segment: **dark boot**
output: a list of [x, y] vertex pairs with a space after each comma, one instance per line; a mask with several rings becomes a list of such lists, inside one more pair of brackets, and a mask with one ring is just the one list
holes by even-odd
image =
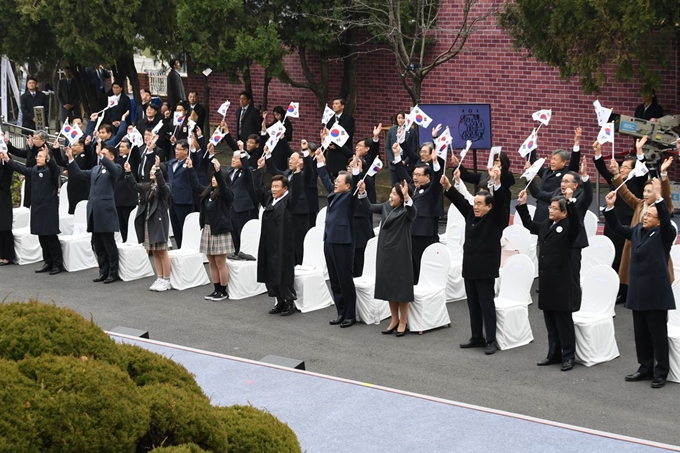
[[290, 300], [288, 300], [284, 302], [286, 303], [284, 310], [281, 312], [281, 316], [289, 316], [295, 313], [297, 310], [295, 306], [294, 301]]
[[276, 305], [267, 313], [272, 314], [278, 314], [282, 313], [285, 309], [286, 308], [286, 304], [284, 300], [277, 298], [277, 300]]

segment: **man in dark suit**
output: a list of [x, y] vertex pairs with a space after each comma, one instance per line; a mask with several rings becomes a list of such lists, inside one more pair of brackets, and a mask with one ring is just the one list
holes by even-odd
[[201, 105], [198, 101], [198, 97], [196, 91], [191, 91], [188, 96], [189, 110], [189, 115], [195, 112], [196, 114], [196, 124], [203, 130], [209, 130], [205, 125], [207, 114], [205, 107]]
[[[503, 229], [505, 210], [497, 208], [505, 205], [505, 192], [501, 190], [500, 175], [500, 167], [493, 167], [489, 172], [491, 193], [486, 191], [477, 192], [473, 206], [453, 187], [446, 176], [442, 176], [440, 182], [446, 191], [445, 195], [456, 207], [465, 219], [465, 242], [463, 248], [462, 275], [464, 279], [472, 333], [471, 338], [467, 343], [460, 344], [461, 348], [485, 347], [485, 354], [490, 355], [496, 353], [498, 346], [496, 339], [496, 318], [494, 285], [499, 273], [501, 254], [500, 240]], [[483, 334], [483, 327], [486, 331], [486, 341]]]
[[135, 114], [133, 120], [135, 124], [142, 120], [146, 120], [146, 109], [152, 100], [151, 95], [148, 91], [141, 87], [140, 92], [141, 104], [136, 106], [135, 110]]
[[111, 78], [111, 73], [100, 65], [97, 68], [89, 67], [86, 70], [90, 83], [96, 90], [98, 97], [98, 110], [104, 108], [107, 102], [106, 95], [109, 89], [109, 82]]
[[122, 168], [114, 162], [117, 154], [116, 148], [109, 146], [102, 148], [100, 144], [97, 148], [97, 155], [101, 162], [90, 170], [81, 170], [74, 161], [71, 148], [65, 148], [69, 160], [68, 169], [70, 177], [90, 180], [90, 195], [87, 207], [87, 231], [92, 233], [92, 244], [97, 257], [99, 268], [99, 276], [92, 281], [97, 282], [102, 281], [106, 284], [120, 280], [118, 271], [119, 259], [114, 233], [119, 231], [119, 221], [115, 201], [115, 189], [118, 178], [122, 172]]
[[[309, 185], [305, 187], [309, 216], [309, 227], [311, 228], [316, 225], [316, 217], [319, 211], [318, 188], [318, 173], [316, 165], [313, 163], [308, 170], [310, 171], [310, 176]], [[317, 145], [302, 138], [301, 143], [301, 151], [308, 151], [313, 157], [316, 153]]]
[[[121, 236], [123, 241], [127, 241], [128, 235], [128, 226], [130, 214], [137, 205], [138, 199], [138, 192], [133, 189], [126, 183], [125, 176], [125, 172], [121, 172], [118, 177], [115, 188], [115, 203], [118, 216]], [[137, 148], [133, 149], [129, 140], [125, 138], [120, 142], [119, 153], [114, 162], [124, 168], [126, 163], [130, 163], [130, 168], [138, 168], [140, 165], [140, 157]], [[133, 178], [136, 176], [132, 173]], [[139, 181], [135, 178], [138, 183]]]
[[168, 176], [168, 182], [171, 187], [173, 201], [170, 210], [170, 219], [177, 247], [181, 248], [183, 237], [183, 227], [185, 219], [188, 215], [196, 210], [192, 187], [190, 183], [186, 167], [186, 161], [189, 156], [189, 145], [187, 141], [182, 139], [177, 141], [175, 148], [175, 158], [168, 160], [165, 164]]
[[177, 59], [171, 59], [170, 64], [171, 68], [167, 76], [167, 100], [170, 111], [174, 111], [179, 101], [186, 100], [185, 90], [182, 79], [179, 73], [179, 69], [181, 68], [181, 62]]
[[60, 79], [58, 84], [57, 95], [60, 107], [59, 112], [59, 120], [62, 125], [64, 121], [68, 119], [69, 123], [75, 116], [79, 116], [80, 104], [80, 96], [78, 88], [72, 74], [70, 66], [66, 66], [64, 69], [64, 78]]
[[[36, 157], [39, 151], [45, 146], [48, 135], [45, 131], [37, 131], [27, 138], [27, 148], [21, 149], [14, 147], [8, 140], [6, 143], [9, 154], [19, 157], [24, 158], [26, 167], [30, 168], [34, 167], [37, 163]], [[32, 193], [31, 187], [32, 183], [32, 178], [27, 178], [25, 181], [24, 207], [31, 207]]]
[[[251, 135], [259, 133], [262, 120], [259, 110], [252, 105], [252, 94], [247, 91], [242, 91], [239, 97], [240, 107], [236, 109], [236, 140], [240, 140], [245, 143]], [[253, 162], [251, 163], [254, 168], [259, 157]]]
[[32, 130], [36, 130], [36, 125], [34, 119], [34, 107], [44, 106], [44, 112], [45, 126], [47, 126], [49, 100], [45, 94], [37, 89], [37, 79], [31, 76], [30, 75], [27, 79], [26, 91], [20, 96], [20, 105], [22, 116], [22, 127]]
[[575, 210], [575, 204], [563, 196], [554, 196], [549, 206], [549, 218], [539, 222], [532, 220], [526, 205], [526, 190], [519, 193], [518, 213], [525, 227], [533, 234], [537, 234], [540, 249], [539, 260], [539, 307], [543, 312], [548, 335], [549, 347], [546, 359], [538, 362], [538, 367], [562, 363], [561, 370], [566, 371], [573, 369], [575, 353], [575, 333], [572, 312], [578, 310], [577, 305], [580, 305], [580, 292], [576, 294], [572, 279], [573, 260], [565, 259], [571, 252], [582, 228], [581, 215]]
[[[541, 183], [539, 189], [544, 192], [551, 193], [560, 186], [562, 176], [568, 171], [578, 172], [580, 161], [580, 149], [579, 145], [582, 134], [581, 127], [575, 129], [575, 133], [573, 150], [570, 159], [568, 151], [560, 150], [553, 151], [548, 169], [544, 167], [539, 170], [538, 175], [541, 179]], [[549, 201], [541, 200], [537, 200], [534, 220], [540, 222], [548, 218], [548, 211]], [[526, 165], [525, 169], [529, 167], [536, 159], [536, 153], [535, 151], [530, 154], [530, 160]], [[567, 159], [569, 158], [569, 163], [567, 167]]]
[[114, 81], [112, 85], [112, 95], [118, 99], [118, 104], [115, 106], [106, 110], [105, 122], [112, 125], [114, 135], [118, 132], [121, 122], [126, 112], [131, 113], [131, 102], [128, 96], [123, 91], [122, 82], [118, 81]]
[[355, 130], [355, 119], [349, 114], [344, 112], [345, 106], [345, 100], [342, 98], [333, 99], [332, 108], [335, 114], [328, 122], [325, 126], [325, 131], [326, 135], [336, 123], [343, 127], [348, 134], [348, 138], [344, 145], [340, 147], [333, 143], [326, 150], [325, 158], [327, 163], [327, 170], [331, 178], [335, 179], [340, 171], [344, 171], [347, 162], [353, 155], [351, 147], [353, 142], [353, 137]]
[[637, 358], [640, 366], [636, 372], [625, 377], [626, 382], [652, 379], [651, 388], [662, 388], [665, 384], [669, 369], [669, 351], [667, 325], [668, 311], [676, 308], [668, 267], [669, 254], [676, 237], [676, 232], [670, 220], [670, 213], [661, 195], [661, 183], [655, 178], [652, 183], [657, 202], [643, 214], [642, 222], [633, 227], [622, 226], [617, 219], [614, 209], [617, 194], [611, 191], [606, 198], [605, 220], [616, 233], [631, 241], [631, 254], [630, 277], [626, 308], [632, 309]]
[[145, 112], [143, 118], [138, 118], [135, 124], [138, 130], [143, 134], [145, 130], [152, 131], [162, 119], [159, 113], [159, 107], [153, 103], [149, 103], [144, 110]]
[[[86, 145], [86, 138], [82, 137], [71, 146], [74, 163], [82, 170], [91, 170], [96, 163], [96, 155], [89, 142]], [[73, 215], [78, 202], [89, 199], [90, 181], [76, 178], [69, 179], [66, 191], [68, 197], [69, 205], [68, 213]], [[53, 156], [58, 165], [62, 167], [67, 167], [69, 162], [67, 157], [62, 152], [57, 139], [53, 146]]]
[[355, 324], [355, 316], [356, 296], [353, 278], [354, 256], [354, 242], [353, 217], [359, 200], [353, 195], [353, 177], [355, 170], [358, 177], [359, 171], [354, 169], [352, 174], [342, 170], [333, 183], [325, 166], [325, 157], [319, 148], [316, 153], [318, 173], [324, 186], [329, 193], [324, 234], [324, 252], [333, 294], [338, 316], [330, 321], [330, 325], [339, 325], [344, 328]]
[[[146, 130], [144, 133], [144, 140], [145, 144], [143, 149], [139, 151], [135, 150], [133, 152], [139, 152], [139, 158], [132, 161], [131, 166], [134, 170], [133, 172], [137, 181], [141, 183], [147, 183], [151, 182], [150, 175], [151, 169], [154, 165], [156, 156], [161, 157], [163, 153], [161, 149], [155, 145], [160, 136], [152, 134], [151, 130]], [[138, 165], [133, 165], [135, 163]]]
[[235, 249], [234, 254], [228, 255], [228, 259], [244, 259], [245, 255], [240, 250], [241, 241], [240, 238], [242, 229], [249, 220], [257, 218], [257, 207], [253, 201], [254, 195], [253, 173], [248, 164], [248, 154], [237, 147], [232, 156], [231, 165], [226, 170], [226, 175], [230, 179], [234, 196], [234, 201], [230, 209], [230, 216], [233, 226], [232, 233], [232, 237]]
[[[405, 127], [405, 118], [406, 114], [403, 110], [396, 114], [396, 125], [392, 126], [387, 132], [386, 136], [385, 151], [385, 156], [392, 156], [392, 145], [399, 142], [400, 137], [403, 137], [404, 141], [410, 149], [417, 149], [417, 134], [416, 130], [417, 126], [413, 126], [406, 130]], [[390, 172], [392, 186], [399, 181], [394, 164], [391, 159], [388, 158], [388, 165]], [[405, 162], [406, 156], [402, 156], [402, 165], [413, 165], [413, 162]]]

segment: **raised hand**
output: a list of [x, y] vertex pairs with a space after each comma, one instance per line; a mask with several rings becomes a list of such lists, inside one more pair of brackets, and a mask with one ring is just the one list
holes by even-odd
[[241, 151], [245, 150], [244, 149], [244, 144], [242, 140], [238, 140], [237, 143], [238, 149]]
[[451, 183], [449, 179], [446, 175], [442, 175], [442, 176], [440, 179], [440, 183], [445, 190], [449, 190], [451, 187]]
[[636, 140], [635, 144], [636, 148], [638, 154], [640, 154], [644, 151], [642, 151], [643, 147], [646, 143], [648, 139], [648, 136], [644, 136]]
[[257, 162], [257, 168], [260, 169], [264, 168], [265, 166], [265, 157], [263, 156], [259, 158]]
[[127, 160], [124, 164], [124, 170], [126, 173], [130, 173], [131, 171], [131, 167], [128, 161]]
[[317, 164], [325, 164], [325, 157], [320, 147], [315, 153]]
[[600, 145], [599, 141], [595, 141], [592, 146], [593, 146], [594, 155], [597, 156], [601, 156], [602, 154], [601, 147], [601, 143]]
[[606, 203], [608, 208], [613, 208], [616, 200], [616, 192], [612, 191], [605, 196]]
[[375, 139], [379, 138], [380, 133], [382, 129], [382, 123], [379, 123], [373, 130], [373, 136]]
[[400, 146], [398, 142], [395, 142], [392, 146], [392, 151], [395, 158], [400, 155]]
[[88, 135], [85, 139], [85, 145], [88, 146], [91, 144], [92, 140], [92, 136]]
[[362, 180], [361, 180], [357, 182], [357, 188], [359, 191], [359, 193], [364, 194], [365, 192], [365, 182]]
[[460, 161], [457, 157], [452, 155], [451, 159], [453, 167], [458, 167], [460, 163]]
[[209, 142], [207, 146], [208, 152], [210, 156], [214, 156], [215, 152], [214, 150], [214, 146], [212, 142]]
[[615, 176], [619, 174], [620, 168], [619, 164], [618, 163], [615, 159], [611, 159], [610, 164], [610, 172]]
[[71, 147], [65, 147], [65, 149], [64, 150], [68, 160], [71, 161], [73, 158], [73, 152]]
[[227, 124], [226, 120], [222, 120], [220, 123], [220, 127], [223, 132], [225, 135], [229, 133], [228, 122]]
[[219, 172], [220, 171], [221, 165], [218, 159], [213, 159], [212, 161], [215, 172]]
[[523, 190], [519, 192], [518, 197], [518, 203], [521, 205], [526, 204], [527, 197], [527, 193], [526, 190]]
[[304, 149], [308, 149], [308, 141], [305, 139], [301, 139], [300, 143], [301, 149], [306, 150]]
[[673, 157], [671, 156], [664, 160], [664, 161], [661, 166], [661, 173], [667, 173], [668, 168], [670, 167], [673, 161]]
[[58, 140], [59, 139], [55, 139], [55, 141], [53, 143], [53, 148], [57, 149], [60, 148], [60, 144]]
[[8, 153], [4, 152], [0, 152], [0, 160], [4, 162], [8, 162], [9, 161], [9, 157]]
[[90, 121], [96, 121], [99, 115], [99, 113], [97, 112], [90, 114]]
[[460, 183], [461, 179], [460, 174], [460, 169], [456, 168], [454, 171], [453, 175], [456, 182], [456, 183]]
[[654, 190], [655, 196], [657, 200], [662, 198], [661, 191], [661, 183], [659, 179], [657, 178], [653, 178], [652, 181], [652, 186]]
[[582, 178], [588, 176], [587, 167], [587, 160], [582, 158], [580, 172]]
[[437, 126], [432, 129], [432, 138], [436, 138], [439, 136], [439, 132], [440, 132], [442, 128], [442, 124], [440, 122]]
[[578, 146], [582, 137], [582, 128], [580, 127], [576, 127], [574, 133], [575, 131], [574, 140], [574, 145], [577, 146]]
[[527, 160], [524, 165], [524, 170], [528, 170], [531, 166], [532, 165], [530, 161]]
[[572, 197], [573, 199], [573, 189], [569, 188], [566, 188], [564, 192], [564, 195], [569, 201]]
[[405, 201], [408, 201], [409, 199], [408, 185], [406, 181], [407, 180], [403, 180], [401, 184], [400, 183], [401, 191]]

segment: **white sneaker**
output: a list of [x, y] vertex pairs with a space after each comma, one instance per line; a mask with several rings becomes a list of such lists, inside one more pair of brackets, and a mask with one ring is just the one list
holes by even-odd
[[149, 287], [149, 290], [154, 291], [158, 291], [159, 286], [162, 282], [162, 280], [161, 278], [157, 278], [153, 284]]
[[171, 283], [170, 283], [169, 279], [162, 279], [156, 291], [163, 292], [161, 291], [166, 291], [172, 289]]

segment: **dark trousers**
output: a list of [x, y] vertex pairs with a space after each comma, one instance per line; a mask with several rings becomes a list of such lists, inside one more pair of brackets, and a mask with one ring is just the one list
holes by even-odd
[[547, 358], [551, 360], [566, 362], [567, 360], [574, 359], [575, 353], [575, 330], [571, 312], [547, 310], [543, 310], [543, 314], [548, 334], [549, 348]]
[[119, 258], [117, 246], [115, 240], [114, 233], [92, 233], [92, 244], [97, 258], [99, 269], [99, 275], [107, 277], [118, 277], [118, 272]]
[[275, 285], [265, 284], [267, 289], [268, 296], [277, 298], [277, 305], [285, 301], [292, 301], [297, 299], [296, 293], [293, 285], [286, 284], [282, 285]]
[[469, 309], [472, 339], [484, 339], [483, 328], [486, 330], [486, 341], [489, 343], [496, 341], [496, 313], [494, 299], [495, 294], [494, 289], [495, 279], [464, 279], [465, 287], [467, 295], [467, 302]]
[[119, 221], [120, 231], [123, 241], [123, 242], [127, 241], [128, 233], [128, 223], [130, 215], [135, 206], [120, 206], [116, 208], [118, 215]]
[[170, 208], [170, 219], [176, 244], [178, 248], [181, 248], [183, 233], [183, 227], [186, 217], [195, 210], [194, 204], [173, 204]]
[[669, 350], [667, 330], [667, 324], [668, 314], [667, 310], [658, 310], [642, 311], [632, 310], [633, 316], [635, 341], [636, 347], [637, 359], [640, 366], [638, 370], [641, 374], [666, 379], [669, 372]]
[[573, 248], [571, 257], [572, 261], [572, 284], [573, 290], [572, 290], [574, 305], [574, 311], [579, 311], [581, 304], [582, 294], [580, 280], [581, 261], [582, 249], [580, 248]]
[[13, 262], [16, 258], [14, 244], [14, 238], [12, 230], [8, 230], [0, 232], [0, 259], [4, 259]]
[[345, 319], [355, 319], [356, 296], [353, 278], [354, 248], [354, 244], [333, 244], [326, 241], [324, 245], [325, 258], [329, 274], [331, 284], [331, 288], [338, 315]]
[[302, 214], [293, 214], [292, 218], [294, 243], [295, 249], [295, 264], [298, 265], [302, 264], [304, 248], [304, 238], [309, 229], [309, 215], [306, 213]]
[[257, 218], [257, 210], [253, 209], [241, 212], [237, 212], [232, 209], [230, 211], [230, 215], [232, 223], [233, 228], [231, 233], [235, 252], [237, 255], [240, 251], [241, 239], [240, 241], [241, 232], [244, 226], [248, 221], [252, 219]]
[[425, 249], [431, 244], [439, 242], [439, 238], [437, 234], [436, 236], [426, 237], [428, 236], [411, 236], [412, 244], [412, 257], [413, 269], [414, 285], [418, 283], [419, 279], [420, 267], [421, 263], [421, 259]]
[[365, 258], [365, 247], [355, 247], [354, 253], [353, 268], [353, 277], [360, 277], [363, 273], [364, 264]]
[[53, 268], [63, 268], [63, 261], [61, 245], [57, 235], [38, 235], [43, 254], [43, 259], [45, 263]]

